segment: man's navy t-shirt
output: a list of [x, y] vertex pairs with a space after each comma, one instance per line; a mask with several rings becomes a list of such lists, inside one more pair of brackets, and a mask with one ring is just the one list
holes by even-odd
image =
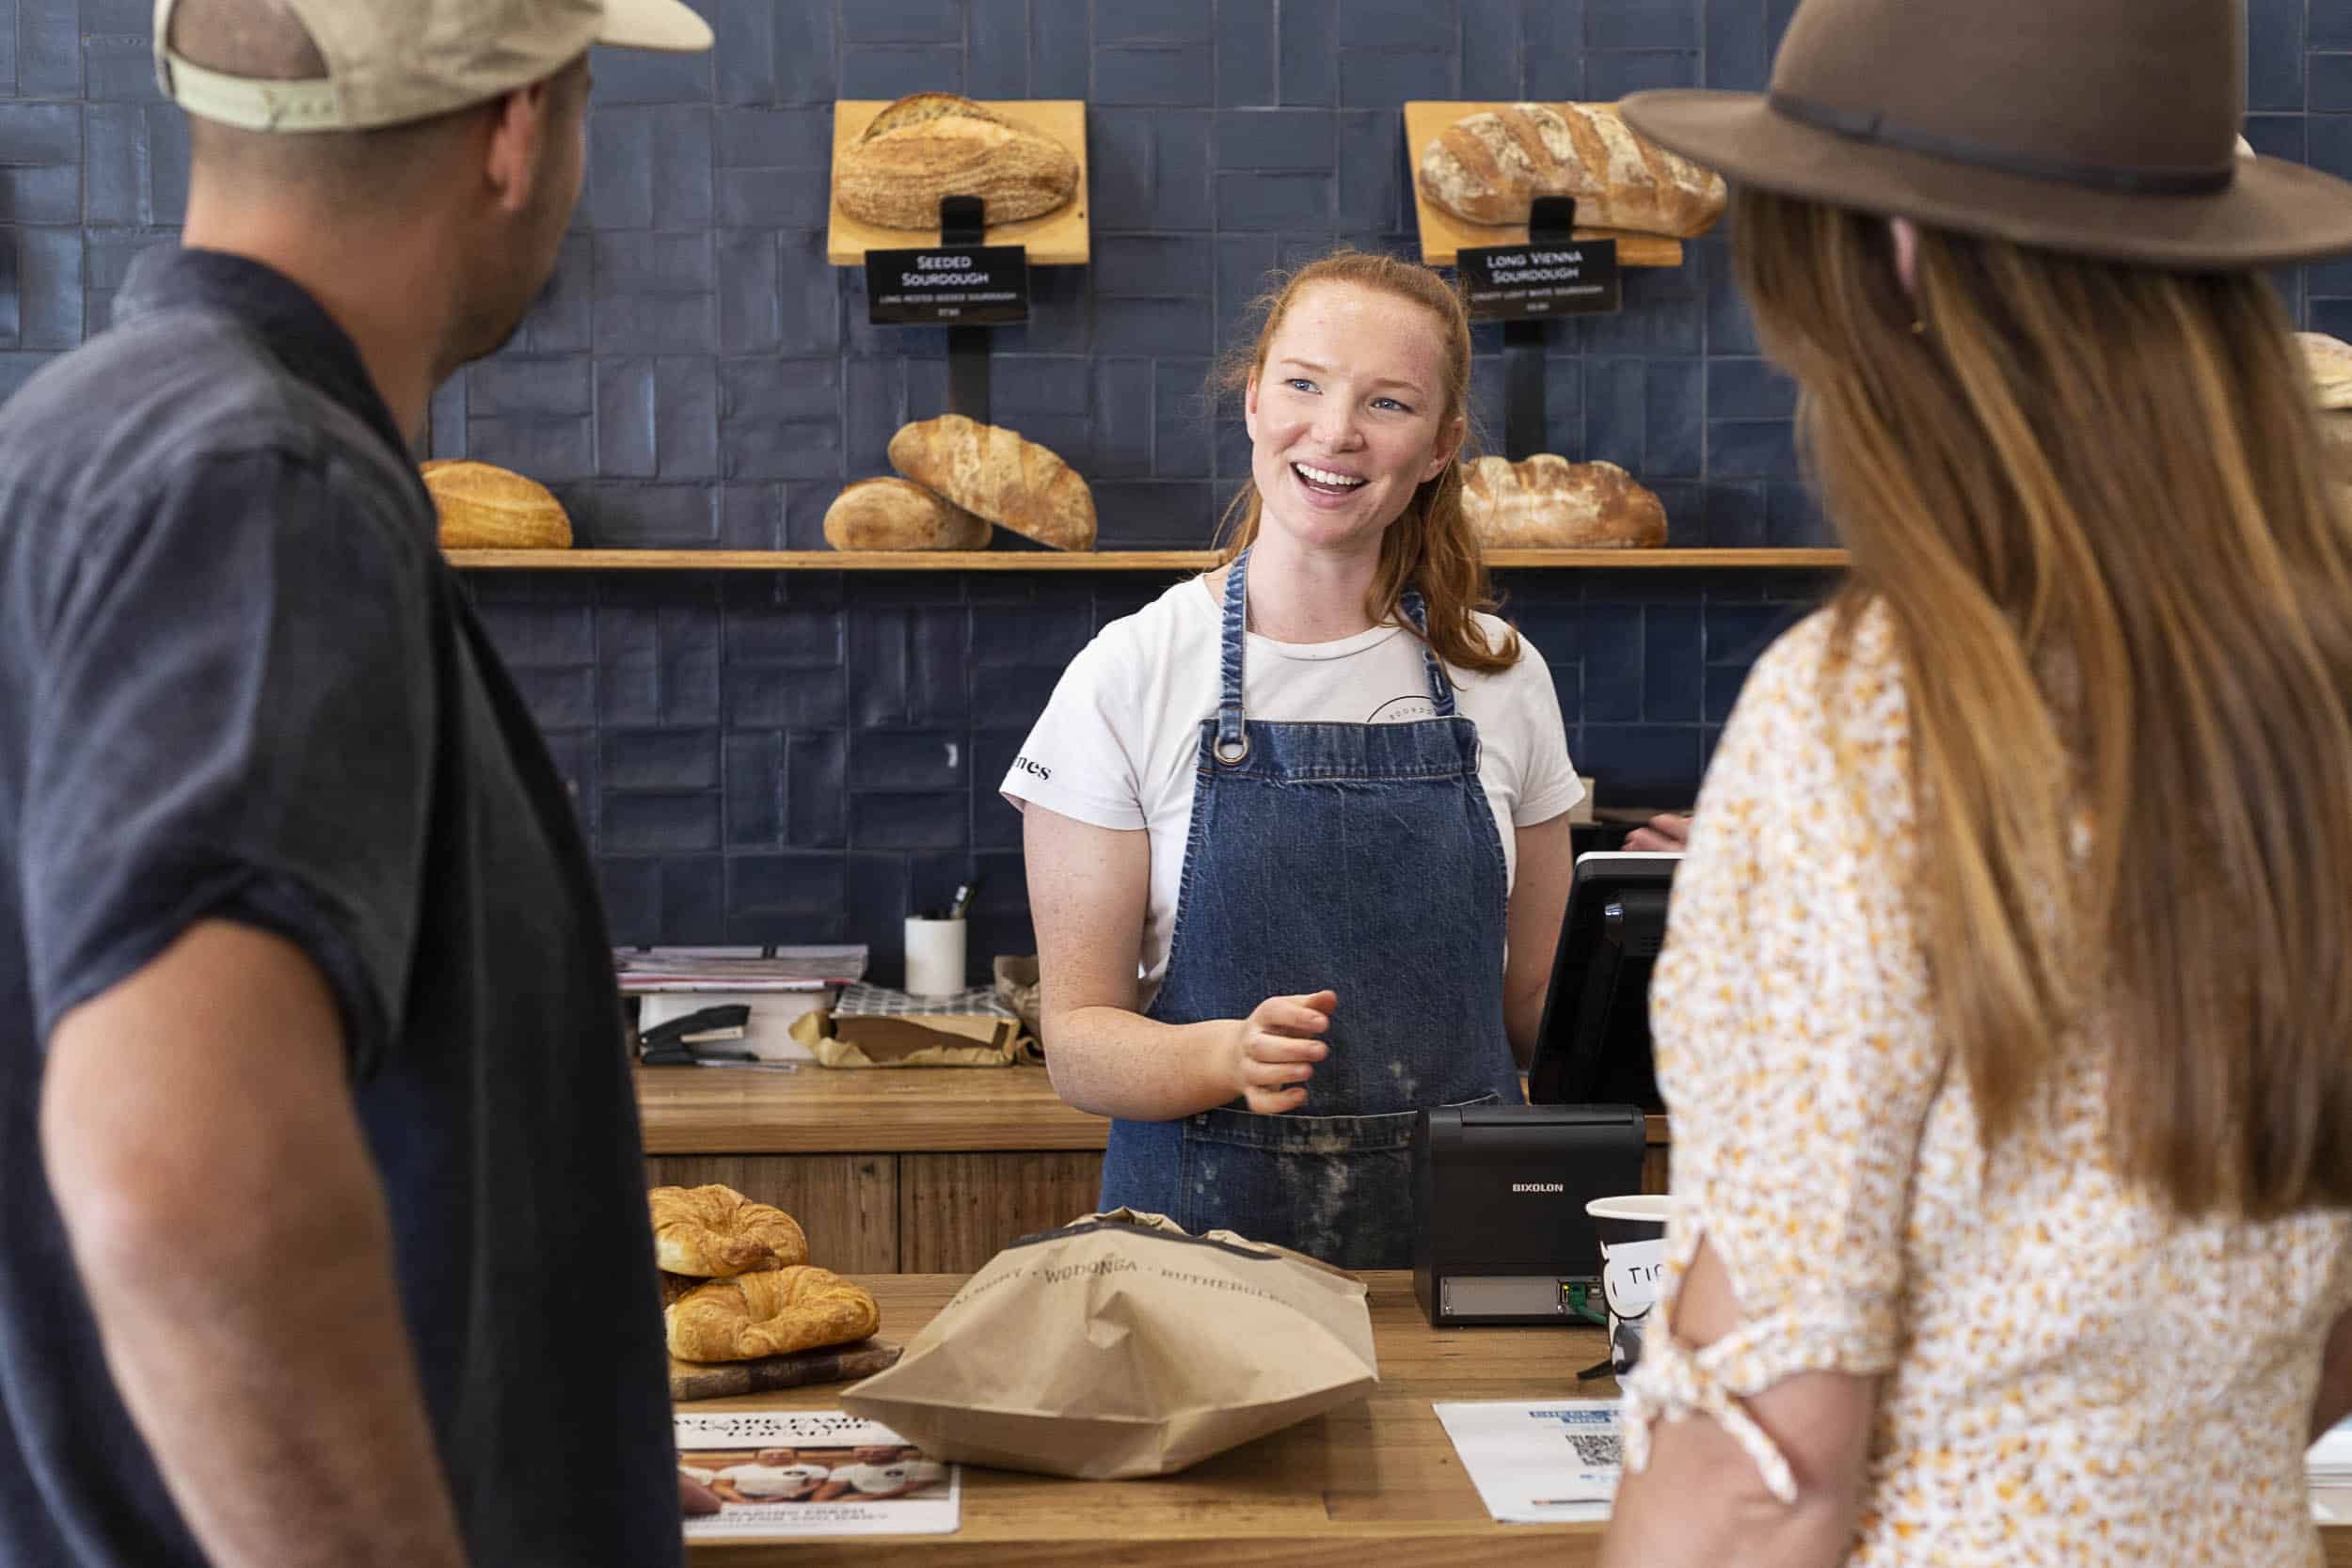
[[436, 546], [432, 504], [353, 344], [308, 293], [265, 267], [223, 254], [165, 249], [141, 257], [107, 333], [37, 374], [0, 413], [0, 1562], [43, 1568], [192, 1568], [202, 1561], [114, 1386], [44, 1177], [37, 1117], [48, 1038], [61, 1014], [137, 971], [197, 920], [224, 917], [280, 933], [307, 951], [332, 986], [346, 1027], [351, 1093], [387, 1194], [400, 1291], [435, 1435], [473, 1561], [487, 1568], [676, 1564], [680, 1541], [658, 1297], [635, 1111], [601, 907], [573, 811], [538, 734]]

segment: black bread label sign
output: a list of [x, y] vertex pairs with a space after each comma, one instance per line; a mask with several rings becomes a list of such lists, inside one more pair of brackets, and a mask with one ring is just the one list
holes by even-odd
[[1559, 316], [1616, 312], [1623, 305], [1615, 240], [1462, 248], [1456, 257], [1470, 316], [1484, 320], [1540, 320]]
[[1025, 247], [1016, 245], [867, 251], [865, 261], [869, 321], [876, 325], [980, 325], [1015, 324], [1028, 320], [1029, 291]]

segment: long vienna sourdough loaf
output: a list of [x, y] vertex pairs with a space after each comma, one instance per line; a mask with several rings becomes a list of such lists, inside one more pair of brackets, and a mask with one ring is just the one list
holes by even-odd
[[977, 423], [965, 416], [952, 414], [903, 426], [889, 442], [888, 458], [898, 471], [956, 505], [1053, 547], [1068, 550], [1091, 550], [1097, 534], [1093, 497], [1085, 481], [1055, 453], [1006, 428]]
[[552, 493], [537, 482], [488, 464], [465, 460], [431, 460], [421, 466], [424, 483], [437, 507], [438, 542], [443, 548], [562, 548], [570, 546], [573, 535], [564, 509]]
[[840, 155], [834, 173], [834, 193], [844, 214], [878, 227], [918, 230], [937, 228], [943, 196], [974, 195], [984, 200], [986, 221], [992, 225], [1041, 215], [1068, 202], [1075, 192], [1078, 171], [1075, 154], [1056, 140], [1021, 126], [977, 103], [952, 94], [925, 93], [899, 100], [884, 109]]
[[880, 478], [858, 482], [846, 487], [828, 509], [823, 524], [824, 537], [834, 548], [843, 550], [969, 550], [988, 547], [992, 534], [990, 523], [906, 479]]
[[1484, 456], [1466, 466], [1463, 508], [1480, 543], [1490, 547], [1656, 547], [1666, 544], [1667, 523], [1661, 501], [1620, 467], [1604, 462], [1572, 464], [1556, 454], [1537, 454], [1516, 464], [1499, 456]]
[[1565, 196], [1577, 198], [1579, 225], [1685, 237], [1702, 235], [1719, 219], [1728, 197], [1722, 176], [1641, 137], [1608, 105], [1518, 103], [1458, 119], [1422, 149], [1419, 165], [1421, 184], [1431, 202], [1470, 222], [1491, 225], [1526, 223], [1535, 196]]

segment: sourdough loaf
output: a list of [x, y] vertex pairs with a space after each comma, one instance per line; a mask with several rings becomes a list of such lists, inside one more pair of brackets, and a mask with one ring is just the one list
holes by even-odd
[[1488, 225], [1525, 224], [1535, 196], [1565, 196], [1577, 198], [1579, 225], [1686, 237], [1703, 234], [1719, 219], [1728, 196], [1722, 177], [1638, 135], [1610, 105], [1518, 103], [1469, 116], [1450, 126], [1422, 150], [1419, 167], [1422, 188], [1430, 201], [1468, 222]]
[[1667, 518], [1659, 498], [1617, 466], [1603, 462], [1573, 464], [1555, 454], [1537, 454], [1516, 464], [1498, 456], [1484, 456], [1466, 466], [1462, 503], [1475, 537], [1486, 547], [1656, 547], [1667, 543]]
[[1055, 453], [1004, 427], [980, 424], [964, 416], [952, 414], [903, 426], [889, 442], [888, 458], [900, 473], [966, 511], [1054, 547], [1068, 550], [1091, 550], [1097, 532], [1092, 496], [1085, 481]]
[[2352, 485], [2352, 344], [2324, 334], [2304, 333], [2296, 335], [2310, 373], [2320, 414], [2322, 443], [2335, 477]]
[[834, 193], [842, 212], [863, 222], [891, 229], [936, 230], [942, 197], [956, 195], [980, 197], [989, 225], [1038, 216], [1069, 202], [1077, 188], [1078, 167], [1074, 154], [1058, 142], [967, 99], [946, 93], [924, 93], [902, 99], [883, 109], [840, 154], [834, 172]]
[[437, 539], [443, 548], [564, 548], [572, 545], [572, 532], [565, 511], [550, 491], [536, 482], [485, 463], [462, 460], [430, 460], [420, 467], [437, 512]]
[[828, 509], [822, 525], [827, 543], [838, 550], [971, 550], [988, 547], [993, 533], [988, 522], [910, 481], [894, 477], [861, 481], [846, 487]]
[[2298, 333], [2296, 338], [2304, 354], [2319, 407], [2328, 410], [2352, 410], [2352, 343], [2320, 333]]

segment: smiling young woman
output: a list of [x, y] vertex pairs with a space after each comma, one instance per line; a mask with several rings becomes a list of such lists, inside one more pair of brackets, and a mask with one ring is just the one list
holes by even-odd
[[1488, 609], [1485, 577], [1459, 506], [1470, 340], [1458, 296], [1425, 267], [1345, 252], [1310, 264], [1265, 300], [1263, 329], [1228, 370], [1252, 439], [1252, 478], [1234, 503], [1226, 564], [1106, 628], [1068, 671], [1002, 789], [1022, 809], [1041, 961], [1045, 1037], [1056, 1087], [1074, 1105], [1114, 1117], [1101, 1201], [1168, 1213], [1188, 1228], [1229, 1227], [1351, 1267], [1403, 1267], [1409, 1258], [1408, 1136], [1419, 1108], [1519, 1100], [1515, 1058], [1533, 1047], [1571, 863], [1565, 814], [1581, 796], [1549, 671]]

